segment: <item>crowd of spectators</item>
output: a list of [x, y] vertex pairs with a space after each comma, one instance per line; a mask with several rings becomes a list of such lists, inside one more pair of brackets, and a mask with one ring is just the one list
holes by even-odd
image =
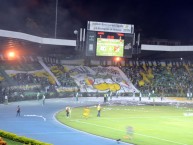
[[[191, 66], [187, 66], [186, 64], [182, 65], [173, 65], [169, 64], [171, 65], [161, 65], [143, 66], [139, 66], [121, 67], [121, 68], [136, 88], [138, 88], [141, 92], [145, 94], [152, 93], [153, 90], [157, 95], [174, 96], [186, 96], [187, 92], [189, 91], [193, 92], [193, 67]], [[147, 76], [147, 70], [152, 70], [152, 74], [153, 78], [148, 80], [149, 81], [145, 81], [143, 76], [142, 76], [145, 72]], [[141, 85], [140, 84], [141, 79], [145, 83]]]
[[[133, 84], [142, 94], [146, 94], [146, 97], [150, 93], [154, 93], [158, 96], [164, 95], [165, 96], [186, 96], [187, 92], [193, 92], [193, 66], [186, 64], [177, 65], [169, 64], [164, 65], [158, 64], [154, 65], [152, 62], [152, 65], [141, 64], [137, 65], [125, 66], [120, 67], [122, 71], [123, 71]], [[1, 62], [0, 72], [1, 82], [0, 88], [0, 92], [2, 96], [16, 96], [20, 98], [24, 97], [26, 92], [43, 92], [47, 93], [52, 92], [56, 92], [57, 88], [58, 87], [56, 83], [51, 83], [47, 74], [44, 73], [44, 76], [37, 75], [33, 73], [30, 73], [27, 71], [36, 70], [44, 69], [43, 68], [38, 61], [28, 61], [30, 60], [22, 62], [14, 62], [10, 63], [5, 61]], [[68, 71], [64, 66], [59, 63], [54, 59], [47, 61], [43, 59], [44, 62], [60, 83], [62, 87], [78, 87], [74, 79], [70, 75]], [[13, 82], [13, 84], [9, 86], [4, 86], [3, 83], [7, 81], [5, 74], [5, 70], [11, 70], [9, 69], [22, 70], [26, 70], [23, 72], [18, 72], [13, 75], [7, 75]]]

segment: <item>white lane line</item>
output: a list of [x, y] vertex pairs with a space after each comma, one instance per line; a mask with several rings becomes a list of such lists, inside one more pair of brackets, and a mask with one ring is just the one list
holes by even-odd
[[18, 133], [21, 134], [25, 135], [32, 134], [38, 135], [39, 133], [39, 135], [43, 134], [41, 135], [48, 134], [78, 134], [78, 132], [40, 132], [36, 133]]
[[42, 118], [45, 122], [46, 120], [46, 118], [40, 115], [24, 115], [24, 117], [37, 117]]
[[[64, 110], [65, 109], [62, 109], [54, 113], [53, 118], [54, 121], [61, 126], [65, 127], [66, 128], [70, 128], [70, 129], [82, 134], [84, 134], [92, 136], [99, 138], [105, 139], [110, 141], [114, 141], [114, 139], [112, 139], [105, 137], [93, 134], [83, 131], [77, 129], [66, 125], [62, 123], [56, 119], [56, 114]], [[123, 142], [121, 142], [121, 144], [126, 145], [132, 145], [134, 144]], [[79, 107], [81, 107], [80, 105]]]
[[159, 116], [155, 117], [151, 116], [141, 117], [142, 116], [128, 117], [121, 118], [107, 117], [103, 117], [99, 119], [110, 120], [112, 121], [112, 119], [114, 120], [118, 120], [133, 119], [142, 119], [140, 118], [145, 119], [160, 118], [167, 118], [165, 119], [170, 118], [168, 119], [177, 118], [175, 119], [179, 118], [192, 117], [193, 114], [188, 114], [188, 115], [184, 113], [183, 116]]
[[[152, 136], [148, 135], [141, 134], [137, 133], [133, 133], [141, 136], [145, 136], [146, 137], [155, 139], [160, 140], [167, 142], [169, 142], [181, 145], [185, 145], [187, 144], [182, 143], [169, 140], [165, 139]], [[86, 122], [81, 121], [77, 120], [70, 120], [72, 121], [80, 123], [87, 124], [91, 125], [105, 128], [118, 131], [122, 132], [126, 132], [125, 131], [113, 128], [100, 125]]]
[[120, 118], [106, 117], [100, 118], [103, 119], [109, 119], [118, 120], [122, 119], [120, 120], [129, 119], [127, 118], [132, 119], [137, 119], [144, 118], [142, 119], [148, 118], [146, 119], [157, 118], [184, 118], [184, 116], [156, 116], [158, 117], [148, 116], [144, 117], [138, 116], [139, 117], [135, 116], [137, 117], [128, 117]]

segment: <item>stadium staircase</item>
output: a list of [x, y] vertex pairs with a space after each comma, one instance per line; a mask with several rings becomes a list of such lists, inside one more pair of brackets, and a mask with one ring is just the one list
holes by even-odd
[[9, 77], [9, 75], [4, 71], [5, 70], [0, 67], [0, 73], [4, 78], [6, 81], [3, 81], [7, 83], [4, 85], [11, 86], [18, 84], [17, 83]]
[[188, 73], [192, 76], [189, 68], [188, 65], [184, 64], [184, 66]]
[[55, 76], [50, 70], [47, 66], [43, 61], [41, 57], [38, 57], [38, 61], [41, 65], [46, 71], [47, 72], [53, 77], [59, 87], [61, 85], [57, 78]]

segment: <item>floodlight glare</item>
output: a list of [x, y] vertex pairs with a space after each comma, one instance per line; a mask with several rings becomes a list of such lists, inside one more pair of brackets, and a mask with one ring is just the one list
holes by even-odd
[[8, 57], [13, 58], [15, 57], [15, 53], [12, 51], [8, 53]]

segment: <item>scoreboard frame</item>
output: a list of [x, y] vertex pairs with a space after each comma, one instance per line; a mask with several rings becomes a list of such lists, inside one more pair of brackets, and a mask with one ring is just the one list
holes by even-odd
[[[132, 50], [134, 46], [135, 42], [134, 25], [127, 24], [109, 23], [104, 22], [88, 21], [87, 25], [86, 44], [86, 53], [85, 51], [86, 56], [90, 57], [94, 57], [94, 56], [98, 57], [102, 56], [103, 57], [112, 57], [117, 56], [121, 57], [130, 58], [132, 57]], [[123, 53], [122, 55], [116, 55], [116, 53], [112, 53], [112, 56], [109, 52], [105, 55], [98, 55], [97, 52], [97, 46], [99, 38], [106, 40], [108, 43], [108, 38], [110, 42], [112, 41], [113, 43], [113, 39], [117, 40], [120, 38], [122, 40], [124, 40], [123, 51], [122, 49]], [[118, 46], [109, 46], [107, 47], [112, 47], [112, 49], [113, 49]], [[100, 38], [99, 36], [100, 34]]]

